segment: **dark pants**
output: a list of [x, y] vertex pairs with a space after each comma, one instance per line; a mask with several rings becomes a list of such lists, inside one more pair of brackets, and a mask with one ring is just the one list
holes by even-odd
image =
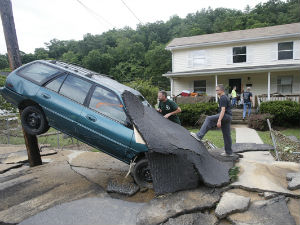
[[[230, 128], [232, 117], [229, 115], [225, 114], [221, 122], [221, 128], [223, 136], [224, 142], [225, 152], [228, 154], [232, 154], [232, 150], [231, 146], [232, 146], [231, 132]], [[216, 127], [219, 117], [220, 114], [215, 114], [217, 115], [207, 116], [205, 120], [205, 121], [197, 135], [201, 140], [209, 130], [215, 127]]]

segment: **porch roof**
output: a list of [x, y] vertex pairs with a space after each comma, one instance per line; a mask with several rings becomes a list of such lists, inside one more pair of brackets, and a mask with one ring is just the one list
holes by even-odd
[[219, 68], [210, 69], [198, 70], [179, 72], [168, 72], [162, 75], [162, 76], [169, 77], [186, 77], [198, 75], [223, 75], [228, 74], [247, 73], [268, 72], [281, 71], [285, 71], [300, 70], [300, 64], [279, 64], [275, 65], [271, 65], [257, 66], [239, 67]]

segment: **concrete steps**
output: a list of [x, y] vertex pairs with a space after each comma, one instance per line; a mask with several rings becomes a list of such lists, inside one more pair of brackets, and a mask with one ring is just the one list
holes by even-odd
[[246, 118], [243, 122], [242, 118], [243, 120], [243, 109], [232, 109], [232, 124], [247, 124], [248, 121], [247, 120]]

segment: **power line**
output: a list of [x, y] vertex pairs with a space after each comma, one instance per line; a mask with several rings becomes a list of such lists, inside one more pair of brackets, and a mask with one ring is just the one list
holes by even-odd
[[122, 2], [126, 7], [133, 15], [142, 25], [143, 23], [142, 22], [135, 14], [127, 5], [123, 0], [121, 0]]
[[103, 22], [103, 21], [110, 25], [111, 27], [115, 28], [115, 26], [108, 21], [97, 13], [91, 9], [89, 8], [79, 0], [76, 0], [80, 5], [84, 7], [87, 11], [94, 15], [102, 24]]

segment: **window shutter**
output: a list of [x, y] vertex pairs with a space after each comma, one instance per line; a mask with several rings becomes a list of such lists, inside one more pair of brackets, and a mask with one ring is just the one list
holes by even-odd
[[296, 40], [295, 42], [294, 40], [293, 51], [293, 59], [298, 60], [300, 59], [300, 40]]
[[254, 54], [254, 50], [252, 46], [249, 47], [248, 45], [246, 48], [246, 62], [249, 63], [253, 63]]
[[277, 61], [278, 59], [278, 43], [272, 43], [271, 52], [270, 50], [271, 56], [271, 61]]
[[232, 47], [230, 47], [229, 49], [228, 47], [227, 54], [227, 64], [233, 64], [233, 55], [232, 50], [233, 52]]

